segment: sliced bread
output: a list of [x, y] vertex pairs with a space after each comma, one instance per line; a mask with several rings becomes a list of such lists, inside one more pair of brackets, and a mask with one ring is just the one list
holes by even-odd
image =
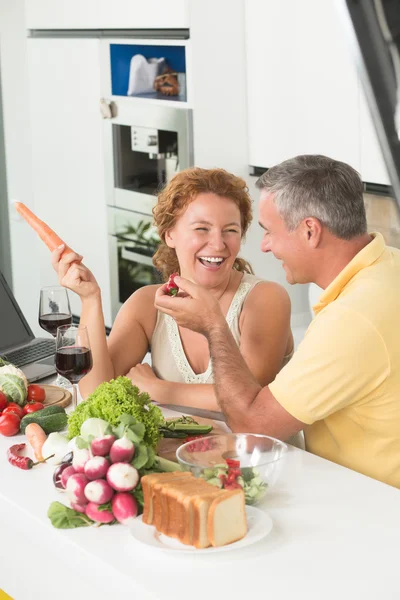
[[241, 539], [247, 534], [247, 524], [245, 508], [245, 500], [243, 490], [236, 489], [230, 491], [226, 494], [222, 494], [213, 500], [209, 508], [208, 515], [208, 526], [207, 530], [210, 543], [215, 547], [226, 545]]

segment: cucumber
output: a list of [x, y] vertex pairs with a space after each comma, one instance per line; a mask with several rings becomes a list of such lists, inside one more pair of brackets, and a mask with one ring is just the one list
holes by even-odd
[[[28, 424], [33, 423], [37, 423], [44, 431], [47, 434], [60, 431], [66, 428], [68, 419], [65, 411], [61, 412], [60, 411], [43, 414], [46, 409], [41, 410], [27, 415], [21, 420], [20, 427], [22, 433], [25, 433], [25, 430]], [[58, 408], [56, 407], [47, 407], [50, 408]]]
[[[65, 409], [59, 406], [52, 406], [52, 405], [44, 408], [39, 411], [36, 411], [35, 415], [36, 414], [40, 414], [41, 416], [45, 416], [55, 414], [65, 414]], [[29, 413], [32, 414], [34, 413]]]

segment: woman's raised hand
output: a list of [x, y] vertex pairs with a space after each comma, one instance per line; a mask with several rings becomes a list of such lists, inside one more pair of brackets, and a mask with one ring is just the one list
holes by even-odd
[[100, 291], [99, 287], [95, 278], [91, 272], [82, 262], [83, 257], [75, 252], [70, 252], [62, 256], [66, 245], [61, 245], [52, 252], [51, 259], [52, 265], [58, 275], [60, 285], [67, 288], [76, 293], [83, 299], [99, 295]]

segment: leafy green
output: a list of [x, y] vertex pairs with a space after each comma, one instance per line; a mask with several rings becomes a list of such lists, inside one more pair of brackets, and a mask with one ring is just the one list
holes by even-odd
[[165, 423], [161, 410], [151, 402], [150, 397], [147, 393], [141, 393], [137, 387], [133, 385], [130, 379], [126, 377], [119, 377], [109, 382], [104, 382], [90, 395], [86, 401], [80, 403], [73, 413], [69, 416], [68, 425], [68, 437], [72, 438], [80, 434], [80, 428], [84, 421], [94, 417], [103, 419], [114, 426], [121, 425], [119, 417], [124, 414], [133, 416], [137, 422], [142, 423], [145, 429], [144, 438], [145, 444], [155, 449], [160, 438], [159, 426]]
[[144, 467], [147, 463], [149, 458], [147, 446], [142, 443], [138, 445], [135, 445], [135, 454], [133, 459], [131, 462], [132, 466], [139, 470], [140, 469]]
[[52, 525], [56, 528], [61, 529], [68, 529], [93, 525], [95, 523], [84, 514], [67, 507], [59, 502], [52, 502], [48, 510], [47, 515], [51, 521]]
[[20, 370], [10, 365], [6, 365], [1, 367], [0, 368], [0, 390], [6, 395], [9, 402], [14, 402], [23, 407], [26, 402], [27, 392], [26, 378]]

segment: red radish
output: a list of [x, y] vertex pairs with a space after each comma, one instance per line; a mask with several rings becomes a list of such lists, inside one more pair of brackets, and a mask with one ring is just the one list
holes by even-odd
[[99, 510], [99, 505], [93, 502], [89, 502], [86, 507], [86, 515], [92, 520], [97, 522], [106, 524], [110, 523], [114, 520], [114, 516], [111, 511], [103, 510]]
[[109, 502], [114, 494], [113, 490], [108, 483], [104, 480], [99, 479], [99, 480], [89, 482], [86, 486], [84, 492], [86, 499], [90, 502], [94, 502], [97, 504], [103, 504]]
[[109, 454], [111, 446], [112, 446], [116, 439], [114, 435], [104, 435], [106, 436], [99, 437], [92, 440], [91, 445], [91, 449], [93, 456], [106, 456]]
[[100, 479], [106, 476], [106, 474], [110, 465], [109, 461], [105, 457], [101, 456], [94, 456], [85, 463], [84, 470], [85, 475], [87, 476], [89, 480], [93, 480]]
[[107, 481], [113, 489], [119, 492], [127, 492], [132, 490], [137, 486], [139, 479], [138, 471], [134, 467], [127, 463], [113, 463], [110, 467], [107, 473]]
[[70, 465], [64, 469], [61, 475], [61, 483], [64, 489], [65, 489], [69, 478], [76, 473], [75, 469]]
[[138, 513], [138, 505], [136, 499], [129, 493], [123, 492], [121, 493], [116, 493], [112, 499], [111, 503], [112, 507], [112, 511], [115, 517], [118, 522], [126, 525], [133, 521], [136, 517]]
[[71, 508], [78, 512], [83, 513], [87, 512], [86, 511], [87, 503], [85, 504], [80, 504], [73, 502], [71, 502]]
[[70, 502], [82, 504], [86, 503], [87, 500], [84, 491], [86, 486], [89, 482], [88, 478], [82, 473], [75, 473], [69, 477], [67, 482], [66, 489]]
[[131, 441], [125, 436], [114, 442], [110, 450], [110, 461], [113, 463], [127, 463], [131, 462], [135, 452], [135, 447], [132, 441]]
[[86, 462], [90, 459], [90, 454], [88, 449], [80, 449], [78, 448], [74, 450], [73, 454], [73, 458], [72, 465], [77, 473], [83, 473]]

